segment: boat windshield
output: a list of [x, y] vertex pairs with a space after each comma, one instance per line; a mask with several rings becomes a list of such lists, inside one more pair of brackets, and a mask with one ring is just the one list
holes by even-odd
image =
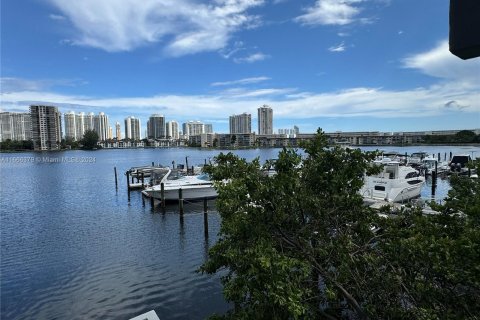
[[184, 177], [183, 173], [177, 170], [173, 171], [170, 171], [172, 172], [168, 175], [167, 180], [176, 180], [180, 179]]
[[210, 176], [207, 174], [205, 173], [203, 173], [199, 175], [198, 174], [197, 179], [206, 181], [210, 181]]

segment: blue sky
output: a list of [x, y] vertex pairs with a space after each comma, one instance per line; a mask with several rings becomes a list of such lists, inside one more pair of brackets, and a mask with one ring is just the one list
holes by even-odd
[[62, 112], [106, 112], [112, 125], [130, 115], [140, 117], [143, 128], [150, 114], [159, 113], [179, 122], [198, 120], [213, 124], [215, 132], [228, 132], [228, 115], [246, 112], [252, 113], [252, 128], [256, 129], [256, 109], [266, 103], [274, 109], [274, 129], [299, 127], [301, 132], [314, 132], [319, 126], [326, 131], [412, 131], [480, 128], [480, 58], [463, 61], [448, 52], [448, 0], [165, 0], [4, 0], [1, 5], [1, 111], [26, 111], [31, 103], [57, 104]]

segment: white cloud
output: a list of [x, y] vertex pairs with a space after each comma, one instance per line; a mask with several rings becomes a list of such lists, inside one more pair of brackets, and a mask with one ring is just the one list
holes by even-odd
[[352, 23], [361, 10], [355, 5], [363, 0], [317, 0], [314, 6], [305, 9], [306, 13], [295, 18], [295, 21], [304, 25], [346, 25]]
[[252, 84], [270, 80], [271, 78], [265, 76], [261, 76], [259, 77], [253, 77], [236, 80], [220, 82], [215, 82], [210, 85], [212, 86], [221, 86], [240, 85]]
[[139, 47], [155, 43], [164, 42], [165, 50], [168, 54], [175, 56], [197, 53], [197, 52], [217, 50], [226, 46], [232, 34], [241, 29], [250, 27], [258, 24], [258, 17], [247, 14], [250, 8], [263, 4], [264, 0], [216, 0], [211, 3], [207, 4], [192, 0], [119, 0], [112, 1], [104, 0], [84, 0], [80, 1], [60, 0], [48, 0], [69, 19], [79, 34], [72, 40], [73, 44], [98, 48], [111, 52], [132, 50]]
[[344, 42], [340, 43], [339, 45], [330, 47], [327, 49], [331, 52], [342, 52], [346, 50], [346, 47]]
[[122, 112], [126, 115], [147, 116], [160, 110], [166, 117], [175, 119], [180, 117], [195, 119], [226, 119], [233, 112], [243, 111], [255, 114], [257, 107], [264, 104], [272, 105], [275, 110], [275, 117], [279, 119], [301, 119], [321, 117], [356, 117], [363, 116], [375, 118], [398, 118], [425, 117], [451, 114], [453, 112], [469, 112], [476, 115], [480, 112], [480, 91], [452, 82], [429, 87], [398, 91], [375, 88], [354, 88], [331, 92], [297, 92], [291, 88], [275, 88], [247, 90], [243, 88], [235, 88], [214, 94], [202, 95], [176, 95], [164, 94], [142, 97], [131, 97], [101, 98], [86, 96], [66, 95], [48, 91], [40, 91], [24, 90], [12, 92], [2, 92], [1, 99], [3, 109], [17, 110], [23, 105], [26, 111], [29, 103], [46, 103], [60, 106], [63, 112], [72, 109], [76, 111], [104, 111], [118, 114]]
[[54, 20], [58, 20], [62, 21], [67, 19], [63, 16], [62, 15], [50, 14], [49, 17], [50, 19]]
[[234, 59], [234, 62], [237, 63], [251, 63], [264, 60], [270, 57], [269, 55], [264, 54], [260, 52], [258, 52], [245, 57], [237, 58]]
[[453, 80], [457, 82], [466, 83], [477, 86], [480, 90], [480, 59], [462, 60], [450, 53], [447, 39], [441, 42], [435, 47], [428, 51], [410, 56], [403, 60], [403, 66], [406, 68], [416, 69], [427, 75], [448, 80]]

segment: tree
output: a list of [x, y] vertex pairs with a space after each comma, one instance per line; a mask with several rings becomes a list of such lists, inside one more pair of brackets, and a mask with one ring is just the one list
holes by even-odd
[[463, 130], [456, 133], [455, 138], [456, 142], [465, 143], [470, 143], [475, 142], [476, 138], [476, 134], [472, 131], [468, 130]]
[[[363, 183], [363, 173], [369, 174], [379, 169], [369, 165], [375, 154], [352, 149], [328, 148], [326, 136], [320, 130], [314, 140], [304, 145], [305, 159], [296, 150], [284, 149], [275, 162], [267, 162], [266, 167], [273, 165], [277, 174], [271, 177], [262, 173], [258, 158], [250, 163], [230, 153], [216, 156], [214, 166], [207, 166], [206, 170], [212, 177], [218, 190], [217, 208], [222, 218], [220, 238], [210, 251], [209, 259], [200, 269], [210, 274], [226, 268], [228, 273], [222, 278], [225, 298], [235, 307], [222, 317], [251, 319], [332, 318], [433, 318], [446, 316], [463, 318], [480, 312], [478, 269], [478, 231], [452, 210], [440, 215], [424, 216], [418, 208], [407, 209], [395, 218], [385, 218], [364, 205], [358, 191]], [[468, 256], [469, 266], [462, 266], [460, 255]]]
[[98, 147], [97, 145], [99, 138], [98, 134], [96, 131], [92, 130], [87, 130], [86, 132], [85, 130], [84, 136], [81, 142], [82, 142], [84, 150], [85, 149], [90, 150], [94, 149]]

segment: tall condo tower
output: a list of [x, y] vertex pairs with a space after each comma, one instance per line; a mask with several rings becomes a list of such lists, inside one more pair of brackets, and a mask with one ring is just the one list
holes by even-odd
[[34, 144], [34, 150], [56, 150], [60, 149], [61, 137], [62, 137], [61, 122], [61, 115], [56, 106], [31, 105], [30, 110], [32, 133], [32, 137]]
[[76, 121], [76, 116], [73, 110], [64, 114], [64, 120], [65, 138], [69, 138], [75, 141], [76, 140], [80, 140], [77, 138]]
[[140, 140], [141, 138], [140, 124], [140, 120], [132, 116], [131, 116], [125, 119], [125, 138], [127, 139], [136, 140]]
[[167, 133], [167, 138], [175, 139], [179, 139], [179, 127], [177, 122], [173, 120], [166, 123]]
[[273, 110], [267, 105], [263, 105], [262, 107], [258, 108], [258, 133], [261, 135], [269, 135], [273, 134]]
[[230, 134], [234, 134], [251, 133], [251, 114], [243, 113], [244, 114], [237, 115], [233, 115], [229, 117]]
[[147, 134], [148, 138], [157, 139], [162, 139], [166, 138], [167, 134], [166, 133], [166, 128], [165, 117], [162, 115], [156, 114], [152, 114], [149, 119], [147, 123]]
[[2, 112], [0, 115], [0, 141], [4, 141], [8, 139], [13, 140], [19, 141], [26, 140], [31, 140], [32, 137], [31, 132], [31, 118], [30, 113], [20, 113]]
[[106, 115], [102, 112], [101, 111], [98, 115], [94, 116], [94, 129], [97, 133], [100, 141], [104, 141], [108, 139], [108, 126], [109, 128], [108, 116]]
[[120, 140], [121, 140], [121, 127], [119, 122], [116, 122], [115, 127], [116, 133], [116, 137], [117, 141]]

